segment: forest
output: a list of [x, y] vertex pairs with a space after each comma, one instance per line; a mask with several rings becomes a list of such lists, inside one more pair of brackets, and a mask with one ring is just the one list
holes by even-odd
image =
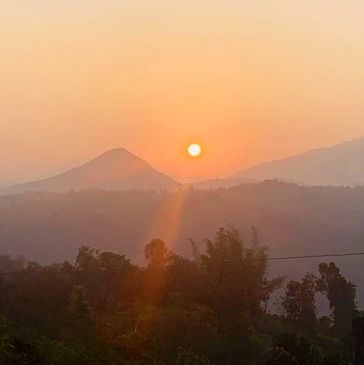
[[[192, 259], [189, 239], [193, 238], [200, 249], [204, 249], [203, 239], [212, 237], [219, 227], [237, 227], [244, 239], [249, 241], [251, 224], [258, 227], [261, 239], [269, 248], [269, 256], [305, 255], [335, 253], [346, 253], [362, 251], [363, 243], [364, 187], [308, 187], [276, 181], [267, 181], [262, 183], [242, 185], [227, 189], [206, 190], [186, 189], [174, 192], [136, 191], [106, 191], [98, 190], [51, 193], [45, 192], [0, 196], [0, 254], [19, 255], [42, 264], [67, 261], [73, 262], [79, 247], [88, 246], [107, 251], [122, 253], [135, 264], [144, 265], [144, 244], [157, 237], [165, 241], [175, 254]], [[272, 262], [269, 266], [269, 276], [284, 276], [297, 280], [306, 272], [316, 272], [320, 260], [287, 261], [282, 265]], [[362, 276], [362, 259], [341, 257], [335, 261], [349, 281], [359, 283]], [[356, 289], [358, 302], [364, 305], [364, 288], [360, 286]]]
[[[122, 254], [82, 246], [73, 263], [67, 261], [50, 265], [44, 265], [19, 257], [0, 255], [0, 363], [6, 365], [21, 364], [58, 365], [150, 365], [349, 365], [357, 361], [357, 338], [353, 335], [352, 322], [361, 315], [356, 303], [356, 286], [345, 277], [334, 262], [321, 262], [314, 272], [309, 272], [298, 280], [290, 280], [282, 276], [267, 276], [269, 262], [267, 248], [261, 240], [256, 229], [252, 226], [250, 239], [243, 239], [235, 228], [220, 228], [211, 239], [207, 239], [200, 245], [190, 240], [192, 254], [189, 258], [178, 255], [169, 248], [168, 243], [158, 239], [151, 240], [144, 248], [145, 265], [137, 265]], [[318, 312], [316, 299], [319, 294], [327, 300], [328, 312], [323, 315]], [[272, 296], [279, 288], [281, 293], [277, 309], [272, 311]]]

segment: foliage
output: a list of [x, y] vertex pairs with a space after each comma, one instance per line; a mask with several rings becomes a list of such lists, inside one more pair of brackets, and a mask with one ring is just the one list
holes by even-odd
[[[0, 276], [0, 363], [6, 365], [119, 365], [226, 365], [298, 365], [349, 365], [350, 344], [339, 340], [341, 331], [355, 312], [355, 287], [344, 278], [335, 265], [320, 264], [320, 278], [308, 274], [298, 281], [292, 281], [287, 284], [282, 305], [285, 316], [269, 314], [267, 302], [276, 289], [281, 287], [283, 278], [267, 277], [267, 248], [260, 243], [257, 231], [253, 226], [250, 240], [243, 240], [237, 230], [221, 228], [212, 240], [206, 240], [202, 247], [193, 242], [194, 254], [192, 259], [176, 255], [163, 241], [156, 239], [147, 244], [144, 251], [147, 267], [134, 265], [123, 255], [84, 247], [80, 247], [74, 265], [67, 262], [45, 266], [18, 258], [0, 255], [0, 272], [12, 273]], [[326, 293], [333, 311], [337, 337], [333, 336], [331, 320], [327, 317], [316, 319], [315, 294], [319, 291]]]
[[333, 311], [334, 323], [336, 334], [340, 337], [344, 337], [351, 334], [352, 321], [357, 312], [355, 300], [356, 291], [356, 287], [345, 279], [340, 272], [340, 269], [333, 263], [327, 264], [322, 262], [319, 266], [319, 271], [321, 276], [318, 282], [319, 290], [326, 294], [327, 298], [329, 301], [330, 307]]
[[293, 356], [282, 348], [280, 347], [274, 347], [270, 349], [264, 354], [260, 363], [262, 365], [299, 365], [299, 364]]
[[313, 332], [317, 324], [317, 311], [315, 303], [315, 297], [317, 290], [317, 280], [315, 276], [311, 274], [306, 274], [301, 281], [290, 281], [287, 285], [284, 297], [282, 303], [283, 308], [286, 314], [287, 319], [295, 325], [309, 332]]

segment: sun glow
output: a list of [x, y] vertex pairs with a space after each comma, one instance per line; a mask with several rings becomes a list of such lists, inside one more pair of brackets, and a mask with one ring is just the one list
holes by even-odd
[[200, 156], [202, 152], [202, 148], [200, 144], [194, 143], [189, 145], [187, 150], [188, 154], [192, 157], [196, 157]]

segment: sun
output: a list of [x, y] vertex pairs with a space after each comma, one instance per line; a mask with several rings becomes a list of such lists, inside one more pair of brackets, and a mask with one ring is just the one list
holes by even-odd
[[200, 156], [202, 152], [202, 148], [200, 144], [196, 143], [193, 143], [189, 145], [187, 149], [188, 154], [192, 157], [198, 157]]

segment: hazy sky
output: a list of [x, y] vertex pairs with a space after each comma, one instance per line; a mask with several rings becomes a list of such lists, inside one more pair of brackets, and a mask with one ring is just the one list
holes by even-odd
[[[0, 9], [0, 180], [15, 181], [41, 177], [78, 164], [110, 148], [125, 147], [147, 160], [159, 169], [174, 176], [189, 177], [228, 175], [256, 163], [285, 156], [364, 135], [364, 0], [278, 0], [274, 1], [212, 0], [1, 0]], [[195, 161], [187, 158], [184, 149], [192, 141], [202, 142], [206, 150], [203, 157]]]

